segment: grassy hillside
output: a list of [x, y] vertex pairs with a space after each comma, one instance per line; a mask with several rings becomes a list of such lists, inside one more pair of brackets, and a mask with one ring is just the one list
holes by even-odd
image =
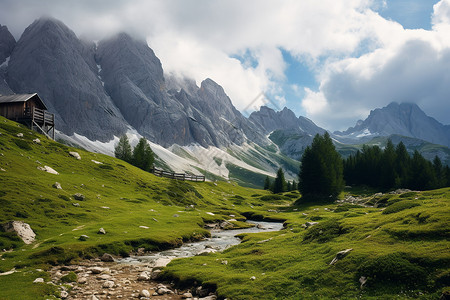
[[[26, 245], [12, 233], [0, 232], [0, 249], [6, 249], [0, 255], [0, 273], [16, 268], [16, 273], [0, 276], [0, 299], [46, 299], [48, 294], [58, 295], [57, 288], [47, 284], [31, 284], [35, 278], [48, 276], [45, 271], [50, 265], [74, 262], [82, 258], [97, 257], [105, 252], [126, 256], [131, 251], [143, 247], [150, 251], [179, 245], [184, 241], [199, 239], [210, 234], [203, 227], [206, 222], [229, 219], [232, 214], [237, 220], [247, 217], [286, 220], [287, 228], [279, 232], [265, 233], [244, 236], [242, 244], [224, 252], [174, 261], [167, 268], [166, 275], [184, 284], [196, 281], [217, 287], [219, 295], [232, 299], [256, 299], [341, 298], [361, 296], [365, 298], [419, 297], [430, 299], [437, 298], [445, 287], [450, 285], [449, 216], [450, 189], [399, 195], [385, 195], [364, 199], [369, 204], [385, 205], [387, 209], [336, 204], [310, 205], [301, 203], [300, 195], [296, 192], [274, 197], [265, 191], [241, 187], [236, 184], [223, 182], [188, 183], [159, 178], [112, 157], [87, 152], [50, 141], [22, 126], [0, 117], [0, 225], [14, 219], [28, 223], [37, 235], [35, 243]], [[348, 255], [333, 265], [329, 265], [337, 252], [349, 248], [353, 249]], [[39, 170], [46, 165], [58, 171], [58, 175]], [[361, 276], [369, 278], [362, 290], [358, 281]], [[305, 222], [319, 222], [308, 229], [301, 227]], [[81, 161], [70, 155], [71, 151], [79, 152]], [[97, 234], [100, 227], [106, 230], [106, 235]], [[84, 195], [84, 200], [76, 200], [76, 194]], [[80, 235], [88, 235], [88, 240], [80, 241]], [[57, 181], [63, 189], [52, 187]], [[38, 137], [42, 143], [32, 142]]]

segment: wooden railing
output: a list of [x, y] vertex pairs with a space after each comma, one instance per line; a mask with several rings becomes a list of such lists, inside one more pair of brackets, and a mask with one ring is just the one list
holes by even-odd
[[35, 122], [39, 124], [44, 124], [52, 126], [54, 125], [54, 114], [50, 113], [45, 110], [40, 109], [33, 107], [32, 109], [28, 108], [25, 109], [24, 115], [26, 118], [30, 118]]
[[162, 177], [180, 180], [194, 181], [197, 182], [204, 182], [205, 180], [205, 176], [201, 175], [195, 175], [183, 173], [177, 173], [173, 172], [165, 171], [161, 169], [153, 168], [150, 172], [157, 176]]

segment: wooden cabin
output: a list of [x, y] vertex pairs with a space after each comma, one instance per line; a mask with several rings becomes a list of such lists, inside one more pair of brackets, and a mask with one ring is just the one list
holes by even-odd
[[32, 129], [44, 134], [50, 138], [55, 139], [54, 115], [48, 112], [46, 106], [37, 93], [33, 94], [26, 94], [0, 95], [0, 115], [12, 120], [26, 125]]

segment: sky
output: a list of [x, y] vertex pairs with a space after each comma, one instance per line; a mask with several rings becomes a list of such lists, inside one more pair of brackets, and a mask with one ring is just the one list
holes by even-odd
[[450, 0], [214, 0], [39, 0], [0, 0], [0, 24], [6, 25], [18, 40], [26, 27], [41, 16], [50, 16], [62, 21], [80, 37], [98, 40], [120, 31], [124, 31], [146, 40], [161, 61], [165, 72], [196, 79], [198, 85], [208, 77], [222, 85], [236, 107], [246, 116], [263, 104], [278, 110], [286, 106], [299, 115], [310, 118], [318, 125], [329, 130], [344, 130], [367, 117], [371, 110], [385, 106], [394, 101], [416, 103], [430, 116], [446, 125], [450, 125]]

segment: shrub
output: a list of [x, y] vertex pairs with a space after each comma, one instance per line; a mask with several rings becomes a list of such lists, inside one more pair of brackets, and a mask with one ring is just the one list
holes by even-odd
[[396, 213], [400, 211], [414, 207], [421, 205], [415, 202], [407, 201], [399, 201], [401, 202], [397, 202], [387, 207], [382, 213], [383, 214], [387, 214]]
[[368, 282], [373, 284], [382, 283], [390, 283], [396, 285], [410, 286], [420, 284], [425, 284], [427, 279], [427, 273], [425, 269], [420, 266], [410, 262], [403, 254], [399, 253], [389, 254], [365, 261], [358, 269], [359, 276], [364, 276], [368, 278]]

